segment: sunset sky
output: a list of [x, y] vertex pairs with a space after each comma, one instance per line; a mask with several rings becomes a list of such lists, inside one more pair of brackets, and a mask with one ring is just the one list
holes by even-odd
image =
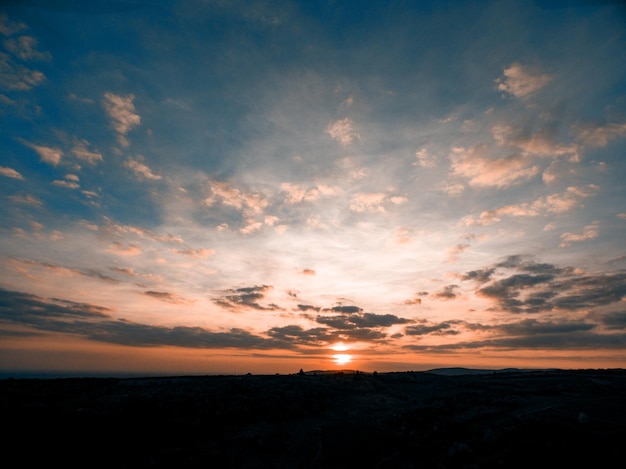
[[612, 368], [626, 367], [626, 7], [619, 1], [278, 1], [20, 0], [0, 5], [0, 371], [4, 376], [18, 373], [143, 374], [279, 373], [344, 368], [372, 371], [423, 370], [441, 366], [503, 367]]

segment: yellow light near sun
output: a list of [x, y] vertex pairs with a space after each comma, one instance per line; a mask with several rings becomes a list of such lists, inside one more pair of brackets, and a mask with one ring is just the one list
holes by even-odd
[[347, 345], [346, 345], [342, 342], [338, 342], [331, 347], [333, 351], [342, 352], [346, 351], [349, 349]]
[[348, 354], [334, 354], [333, 357], [335, 364], [340, 365], [344, 365], [348, 364], [352, 360], [352, 356]]

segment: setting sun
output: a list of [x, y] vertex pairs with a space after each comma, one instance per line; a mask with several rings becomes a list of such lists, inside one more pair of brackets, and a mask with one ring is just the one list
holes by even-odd
[[353, 357], [349, 354], [335, 354], [334, 356], [333, 354], [334, 363], [338, 365], [345, 365], [351, 362], [352, 358]]

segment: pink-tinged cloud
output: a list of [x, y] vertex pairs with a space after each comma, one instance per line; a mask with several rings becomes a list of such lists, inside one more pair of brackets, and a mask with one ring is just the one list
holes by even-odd
[[356, 140], [360, 140], [361, 136], [357, 131], [352, 120], [346, 116], [346, 118], [337, 120], [329, 124], [325, 132], [330, 135], [332, 139], [336, 141], [345, 147], [349, 145]]
[[349, 205], [349, 209], [355, 212], [383, 213], [386, 212], [386, 205], [391, 204], [398, 205], [406, 203], [408, 199], [402, 196], [389, 196], [384, 193], [377, 192], [375, 193], [362, 193], [354, 195], [352, 198]]
[[56, 166], [60, 163], [63, 155], [63, 152], [58, 148], [54, 148], [28, 143], [25, 144], [33, 149], [40, 157], [41, 161], [51, 165]]
[[492, 126], [491, 133], [498, 146], [520, 150], [523, 153], [531, 156], [556, 158], [561, 157], [566, 157], [571, 162], [580, 162], [579, 150], [579, 146], [574, 143], [566, 145], [555, 141], [552, 137], [544, 132], [526, 133], [510, 125], [497, 124]]
[[193, 300], [187, 299], [177, 294], [168, 292], [154, 291], [144, 291], [143, 295], [162, 301], [174, 304], [189, 304], [194, 302]]
[[546, 85], [551, 79], [550, 75], [542, 74], [520, 64], [516, 62], [504, 69], [503, 76], [496, 80], [498, 90], [522, 99], [530, 96]]
[[581, 206], [581, 199], [593, 196], [598, 191], [598, 186], [592, 184], [581, 187], [569, 187], [566, 191], [549, 195], [537, 199], [531, 203], [514, 204], [508, 205], [492, 210], [483, 211], [478, 218], [466, 217], [463, 219], [463, 223], [468, 226], [483, 226], [492, 224], [501, 221], [501, 218], [506, 216], [517, 217], [532, 217], [547, 214], [559, 214], [568, 212]]
[[44, 204], [41, 200], [34, 196], [29, 194], [21, 195], [9, 196], [9, 200], [15, 203], [28, 205], [36, 207], [40, 207]]
[[120, 256], [135, 256], [140, 254], [144, 251], [141, 248], [133, 244], [125, 245], [119, 242], [114, 242], [109, 245], [107, 251], [108, 251]]
[[17, 171], [11, 168], [7, 167], [0, 166], [0, 175], [11, 178], [20, 180], [24, 180], [24, 177]]
[[133, 103], [134, 99], [134, 95], [130, 94], [126, 96], [117, 95], [107, 91], [103, 96], [103, 106], [108, 115], [111, 120], [113, 127], [118, 134], [118, 140], [122, 146], [128, 146], [128, 142], [125, 136], [128, 132], [141, 123], [141, 118], [135, 111], [135, 107]]
[[599, 222], [595, 222], [591, 224], [584, 227], [581, 233], [569, 233], [571, 232], [563, 233], [560, 237], [561, 243], [560, 241], [559, 247], [564, 248], [571, 246], [571, 243], [584, 241], [597, 238], [599, 234]]
[[540, 173], [540, 166], [534, 165], [531, 156], [523, 154], [516, 154], [501, 158], [489, 158], [489, 148], [485, 145], [480, 145], [468, 149], [457, 147], [453, 148], [450, 156], [453, 175], [466, 178], [471, 186], [480, 187], [490, 187], [505, 188], [528, 180]]
[[141, 179], [152, 180], [158, 180], [163, 179], [161, 175], [155, 173], [146, 165], [144, 156], [138, 155], [136, 159], [130, 158], [124, 163], [124, 166], [131, 170], [137, 177]]
[[103, 160], [102, 154], [96, 151], [92, 151], [88, 149], [89, 143], [85, 140], [75, 140], [74, 145], [71, 152], [75, 157], [92, 165], [96, 164], [98, 162]]
[[617, 124], [613, 123], [605, 126], [581, 125], [576, 127], [574, 130], [577, 140], [586, 145], [598, 147], [604, 147], [613, 139], [626, 136], [626, 123]]
[[281, 189], [285, 195], [285, 203], [290, 204], [295, 204], [303, 202], [308, 202], [317, 200], [320, 197], [321, 193], [317, 188], [305, 188], [300, 185], [285, 182], [281, 184]]
[[262, 194], [253, 192], [244, 192], [228, 183], [223, 181], [209, 181], [208, 183], [210, 194], [203, 202], [210, 207], [219, 202], [226, 206], [234, 208], [240, 211], [248, 217], [262, 213], [269, 203]]
[[52, 58], [50, 52], [40, 52], [37, 48], [37, 40], [33, 37], [24, 35], [14, 38], [10, 38], [3, 41], [3, 44], [6, 50], [23, 61], [48, 61]]
[[215, 254], [215, 250], [211, 249], [203, 248], [194, 249], [190, 248], [184, 249], [174, 250], [172, 251], [186, 257], [198, 259], [204, 259], [209, 257]]

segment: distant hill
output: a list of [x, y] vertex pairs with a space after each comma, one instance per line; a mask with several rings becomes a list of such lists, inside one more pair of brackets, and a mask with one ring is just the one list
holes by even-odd
[[430, 373], [440, 375], [450, 376], [467, 375], [477, 375], [499, 373], [511, 373], [527, 371], [521, 369], [515, 368], [495, 369], [476, 369], [460, 367], [451, 367], [449, 368], [438, 368], [425, 371], [426, 373]]

